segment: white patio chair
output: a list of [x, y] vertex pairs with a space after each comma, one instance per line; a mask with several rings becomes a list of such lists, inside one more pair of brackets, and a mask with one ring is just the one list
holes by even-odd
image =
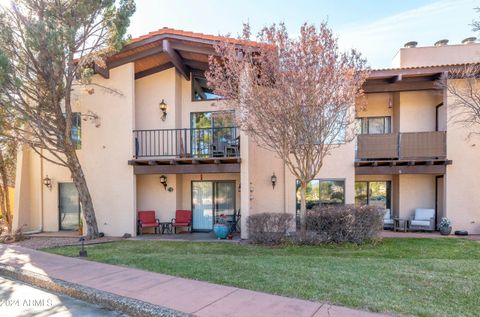
[[417, 230], [434, 231], [435, 229], [435, 209], [434, 209], [417, 208], [413, 217], [411, 217], [409, 225], [409, 230]]

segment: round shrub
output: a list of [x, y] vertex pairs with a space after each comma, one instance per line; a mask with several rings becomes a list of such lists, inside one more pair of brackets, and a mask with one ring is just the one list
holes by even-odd
[[252, 215], [247, 218], [247, 226], [249, 237], [249, 239], [252, 243], [272, 245], [281, 243], [285, 241], [287, 233], [293, 224], [293, 215], [285, 213], [261, 213]]
[[320, 243], [341, 243], [345, 242], [362, 243], [379, 237], [379, 235], [383, 228], [383, 223], [384, 209], [376, 206], [365, 206], [357, 207], [353, 205], [330, 205], [328, 206], [318, 206], [307, 211], [306, 222], [307, 220], [307, 236], [304, 242], [313, 244]]

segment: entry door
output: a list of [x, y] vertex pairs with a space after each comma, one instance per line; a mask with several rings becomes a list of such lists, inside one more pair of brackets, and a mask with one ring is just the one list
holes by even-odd
[[59, 183], [59, 226], [60, 230], [79, 230], [80, 212], [80, 205], [78, 193], [74, 184], [72, 183]]
[[228, 217], [234, 215], [235, 205], [235, 181], [192, 181], [192, 202], [193, 222], [192, 224], [193, 230], [204, 231], [209, 231], [213, 229], [213, 224], [217, 222], [220, 215], [223, 214]]

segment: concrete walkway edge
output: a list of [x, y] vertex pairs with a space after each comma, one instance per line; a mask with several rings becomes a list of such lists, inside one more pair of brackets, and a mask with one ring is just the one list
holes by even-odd
[[61, 256], [18, 246], [0, 245], [0, 274], [31, 284], [76, 298], [133, 316], [168, 316], [231, 317], [345, 317], [378, 317], [386, 315], [324, 303], [281, 296], [174, 276], [146, 271], [128, 267], [96, 262], [78, 258]]
[[84, 286], [54, 278], [47, 277], [47, 276], [26, 270], [20, 269], [13, 266], [5, 265], [0, 263], [0, 276], [8, 277], [38, 287], [65, 295], [93, 304], [134, 317], [154, 317], [158, 316], [173, 317], [185, 317], [194, 315], [184, 313], [171, 309], [130, 298]]

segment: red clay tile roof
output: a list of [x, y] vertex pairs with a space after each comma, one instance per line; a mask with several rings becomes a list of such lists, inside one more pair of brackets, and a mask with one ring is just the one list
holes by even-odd
[[446, 68], [451, 67], [466, 66], [475, 65], [479, 65], [480, 63], [456, 63], [452, 64], [441, 64], [435, 65], [415, 66], [408, 67], [392, 68], [385, 68], [373, 69], [370, 71], [391, 71], [398, 70], [419, 69], [431, 68], [440, 67]]
[[127, 43], [130, 44], [138, 42], [160, 35], [173, 35], [182, 36], [204, 40], [210, 41], [214, 42], [227, 40], [227, 41], [238, 44], [245, 45], [258, 46], [262, 44], [258, 42], [242, 40], [224, 36], [218, 35], [217, 36], [180, 30], [165, 27], [163, 28], [149, 33], [132, 39]]

